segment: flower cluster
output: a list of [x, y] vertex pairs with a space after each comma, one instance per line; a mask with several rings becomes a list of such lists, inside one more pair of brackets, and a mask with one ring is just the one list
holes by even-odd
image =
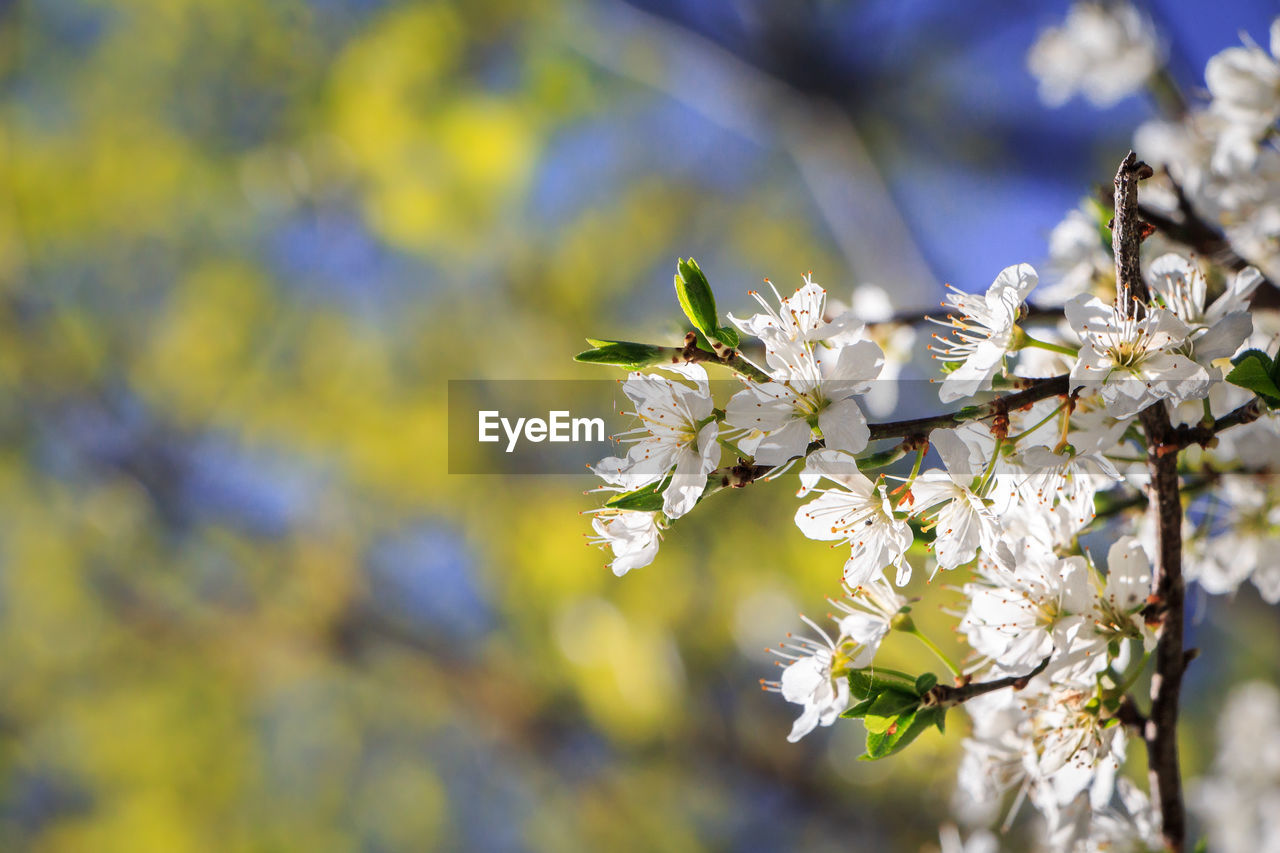
[[1163, 52], [1150, 19], [1127, 3], [1105, 4], [1082, 1], [1072, 6], [1063, 25], [1045, 31], [1031, 49], [1028, 56], [1028, 68], [1039, 81], [1041, 98], [1053, 106], [1063, 103], [1080, 93], [1095, 106], [1107, 107], [1140, 89], [1160, 65]]
[[[875, 379], [913, 370], [911, 319], [894, 318], [882, 291], [868, 290], [842, 311], [808, 275], [792, 295], [751, 293], [761, 311], [721, 324], [709, 286], [694, 262], [682, 262], [675, 286], [692, 327], [682, 348], [606, 343], [582, 357], [631, 367], [623, 388], [638, 421], [625, 456], [606, 458], [592, 467], [611, 496], [593, 518], [597, 542], [612, 549], [616, 574], [653, 563], [664, 531], [714, 493], [791, 473], [798, 482], [795, 526], [804, 537], [833, 544], [844, 563], [830, 628], [805, 618], [809, 636], [789, 638], [772, 650], [781, 672], [761, 685], [801, 708], [787, 739], [793, 742], [846, 716], [864, 720], [869, 760], [893, 755], [962, 704], [972, 721], [958, 777], [958, 812], [970, 823], [1013, 817], [1025, 802], [1035, 806], [1045, 849], [1080, 851], [1181, 845], [1180, 814], [1166, 821], [1149, 796], [1119, 773], [1134, 733], [1149, 743], [1175, 737], [1166, 719], [1145, 718], [1134, 692], [1160, 666], [1182, 660], [1181, 637], [1183, 577], [1210, 594], [1234, 594], [1249, 580], [1267, 602], [1280, 602], [1280, 491], [1271, 475], [1280, 465], [1280, 371], [1274, 321], [1253, 303], [1280, 254], [1280, 179], [1280, 153], [1272, 144], [1280, 109], [1279, 20], [1270, 55], [1252, 43], [1216, 56], [1206, 71], [1212, 102], [1177, 121], [1182, 148], [1164, 148], [1168, 174], [1150, 181], [1173, 198], [1169, 222], [1207, 210], [1223, 230], [1215, 254], [1197, 253], [1187, 230], [1169, 227], [1140, 252], [1135, 241], [1112, 258], [1096, 203], [1071, 214], [1051, 237], [1051, 287], [1025, 262], [1005, 268], [984, 293], [948, 292], [929, 347], [939, 371], [937, 402], [954, 408], [938, 416], [869, 423]], [[1126, 5], [1080, 5], [1030, 53], [1046, 99], [1059, 102], [1077, 91], [1104, 105], [1162, 77], [1160, 48], [1149, 21]], [[903, 586], [944, 576], [967, 656], [951, 655], [917, 624]], [[955, 683], [883, 668], [876, 654], [895, 634], [910, 635], [933, 651]], [[1238, 769], [1224, 757], [1218, 779], [1199, 789], [1201, 804], [1236, 796], [1227, 776]], [[732, 395], [716, 400], [704, 364], [738, 374]], [[995, 840], [979, 827], [963, 846], [957, 829], [944, 832], [944, 847], [992, 849]], [[1117, 191], [1116, 217], [1146, 238], [1136, 203]], [[1150, 177], [1129, 155], [1116, 181]], [[1180, 538], [1182, 552], [1171, 564], [1168, 544]], [[1182, 675], [1166, 668], [1154, 684]]]
[[[1126, 741], [1120, 708], [1148, 661], [1157, 637], [1145, 614], [1154, 589], [1149, 529], [1115, 539], [1099, 563], [1080, 541], [1096, 520], [1100, 498], [1144, 477], [1140, 412], [1162, 406], [1175, 421], [1196, 424], [1224, 390], [1223, 405], [1250, 399], [1249, 391], [1223, 382], [1223, 361], [1247, 346], [1254, 329], [1247, 301], [1262, 277], [1251, 267], [1230, 275], [1212, 300], [1204, 270], [1190, 257], [1169, 253], [1148, 264], [1145, 300], [1107, 303], [1085, 292], [1067, 301], [1060, 319], [1033, 329], [1024, 306], [1040, 279], [1026, 263], [1004, 269], [983, 295], [952, 291], [943, 306], [950, 311], [930, 347], [945, 369], [937, 397], [943, 402], [973, 400], [1005, 389], [1011, 392], [960, 411], [969, 415], [924, 432], [894, 431], [894, 447], [867, 452], [873, 436], [859, 399], [885, 366], [886, 355], [855, 312], [828, 313], [825, 292], [808, 277], [794, 294], [769, 300], [754, 293], [762, 312], [730, 319], [743, 335], [758, 338], [759, 364], [740, 351], [694, 357], [739, 367], [742, 387], [719, 404], [701, 363], [662, 364], [656, 373], [633, 371], [622, 386], [640, 426], [619, 438], [631, 444], [625, 456], [605, 458], [593, 467], [615, 497], [593, 519], [597, 542], [611, 546], [618, 575], [654, 561], [662, 531], [714, 491], [795, 470], [798, 475], [796, 526], [805, 537], [847, 547], [833, 629], [806, 619], [811, 636], [791, 637], [774, 650], [782, 672], [763, 687], [802, 707], [788, 738], [794, 741], [863, 707], [868, 698], [850, 691], [850, 675], [875, 670], [874, 655], [894, 629], [926, 639], [911, 619], [909, 601], [894, 588], [911, 582], [914, 562], [937, 572], [963, 572], [964, 609], [957, 628], [972, 651], [962, 677], [988, 683], [1035, 673], [1019, 689], [980, 695], [967, 704], [975, 729], [965, 748], [959, 785], [970, 808], [996, 809], [1006, 795], [1036, 805], [1055, 849], [1150, 838], [1157, 824], [1142, 792], [1117, 777]], [[1189, 525], [1189, 540], [1231, 542], [1233, 554], [1259, 554], [1274, 532], [1276, 506], [1235, 480], [1214, 497], [1234, 523]], [[1280, 585], [1261, 559], [1224, 564], [1222, 548], [1209, 548], [1201, 558], [1189, 552], [1187, 573], [1211, 591], [1233, 591], [1247, 575], [1273, 599]], [[884, 467], [914, 453], [910, 471], [891, 476]], [[1275, 429], [1276, 420], [1267, 416], [1245, 429]], [[1020, 393], [1027, 399], [1017, 407], [998, 403]]]

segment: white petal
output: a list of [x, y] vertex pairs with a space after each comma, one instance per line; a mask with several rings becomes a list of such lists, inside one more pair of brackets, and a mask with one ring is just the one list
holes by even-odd
[[793, 418], [782, 427], [765, 435], [758, 445], [755, 456], [756, 463], [762, 465], [780, 465], [791, 459], [804, 456], [813, 432], [807, 422], [798, 418]]
[[1244, 312], [1238, 312], [1227, 315], [1217, 322], [1195, 340], [1194, 351], [1197, 361], [1206, 364], [1220, 358], [1231, 357], [1253, 331], [1252, 315]]
[[834, 450], [856, 453], [864, 449], [867, 445], [870, 433], [865, 417], [856, 400], [850, 398], [835, 402], [820, 412], [818, 417], [819, 425], [827, 447]]

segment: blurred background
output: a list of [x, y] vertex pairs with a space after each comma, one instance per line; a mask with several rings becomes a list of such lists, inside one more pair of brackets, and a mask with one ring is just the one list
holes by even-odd
[[[742, 314], [762, 276], [790, 289], [808, 269], [838, 299], [874, 282], [906, 309], [934, 305], [944, 282], [977, 291], [1008, 263], [1044, 261], [1049, 230], [1111, 173], [1153, 103], [1134, 97], [1102, 112], [1076, 100], [1054, 111], [1040, 106], [1024, 55], [1040, 30], [1061, 21], [1067, 5], [927, 0], [524, 0], [40, 0], [0, 3], [0, 835], [4, 850], [929, 850], [947, 813], [961, 725], [883, 764], [858, 763], [863, 733], [845, 724], [785, 743], [795, 708], [757, 689], [772, 667], [762, 650], [835, 591], [840, 557], [794, 530], [791, 489], [747, 488], [682, 521], [653, 565], [616, 580], [584, 540], [587, 478], [450, 475], [444, 445], [447, 379], [612, 378], [610, 371], [571, 362], [586, 336], [661, 340], [678, 333], [671, 281], [676, 256], [699, 258], [727, 310]], [[1187, 760], [1193, 772], [1210, 761], [1211, 741], [1193, 734], [1224, 686], [1246, 676], [1275, 679], [1280, 628], [1249, 585], [1226, 616], [1200, 595], [1193, 641], [1205, 654], [1189, 674]], [[1264, 44], [1274, 2], [1222, 1], [1212, 9], [1165, 0], [1145, 5], [1166, 38], [1174, 77], [1195, 93], [1207, 58], [1248, 32]], [[933, 588], [922, 619], [942, 631], [949, 592]], [[887, 665], [930, 666], [913, 645], [889, 644]]]

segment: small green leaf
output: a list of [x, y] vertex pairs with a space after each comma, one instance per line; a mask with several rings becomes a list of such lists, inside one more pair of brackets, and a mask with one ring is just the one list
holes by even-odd
[[935, 709], [937, 712], [934, 724], [940, 733], [945, 733], [946, 708], [939, 707]]
[[574, 358], [576, 362], [613, 365], [634, 369], [671, 362], [675, 356], [677, 351], [673, 348], [632, 342], [599, 340], [587, 338], [594, 348], [578, 354]]
[[916, 678], [908, 674], [885, 668], [867, 668], [865, 669], [852, 670], [848, 673], [851, 695], [856, 699], [875, 698], [885, 691], [890, 689], [908, 692], [913, 691]]
[[714, 334], [719, 328], [717, 312], [714, 295], [708, 281], [693, 258], [686, 260], [679, 258], [674, 282], [679, 302], [686, 316], [696, 329], [706, 335]]
[[740, 337], [738, 331], [730, 325], [722, 326], [710, 333], [710, 337], [718, 341], [723, 345], [731, 349], [737, 349], [740, 343]]
[[889, 689], [882, 692], [874, 701], [868, 713], [868, 718], [872, 715], [886, 717], [895, 716], [919, 706], [920, 702], [920, 697], [913, 693], [896, 689]]
[[1280, 408], [1280, 367], [1265, 352], [1255, 349], [1250, 349], [1232, 359], [1233, 369], [1227, 374], [1226, 379], [1233, 384], [1251, 390], [1263, 398], [1271, 408]]
[[904, 734], [914, 720], [916, 713], [911, 713], [893, 717], [886, 720], [883, 726], [872, 727], [868, 722], [873, 718], [867, 717], [867, 727], [866, 754], [862, 757], [867, 760], [875, 760], [887, 756], [890, 750], [900, 735]]
[[934, 687], [937, 683], [937, 677], [932, 673], [923, 673], [916, 679], [915, 690], [918, 696], [922, 696]]
[[945, 712], [942, 708], [930, 707], [903, 714], [895, 718], [890, 726], [882, 732], [869, 732], [867, 739], [866, 753], [860, 760], [879, 760], [899, 752], [911, 743], [925, 730], [931, 726], [939, 725], [941, 717], [945, 716]]
[[869, 698], [861, 701], [851, 707], [841, 714], [841, 718], [857, 718], [864, 717], [874, 702], [875, 698]]
[[921, 699], [908, 689], [889, 687], [880, 692], [871, 702], [865, 713], [864, 724], [869, 733], [880, 734], [900, 724], [900, 718], [905, 715], [915, 714]]
[[864, 726], [869, 735], [874, 734], [883, 734], [892, 726], [898, 722], [898, 716], [882, 716], [871, 713], [867, 713], [863, 718]]
[[695, 343], [697, 348], [710, 353], [714, 353], [715, 349], [705, 335], [700, 330], [694, 329], [695, 339]]

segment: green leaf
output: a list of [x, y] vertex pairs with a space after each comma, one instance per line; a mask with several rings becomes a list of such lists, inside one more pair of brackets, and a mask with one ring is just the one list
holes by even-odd
[[918, 707], [920, 703], [920, 697], [911, 692], [894, 689], [888, 689], [879, 694], [873, 702], [867, 713], [869, 721], [872, 717], [893, 717]]
[[672, 348], [633, 342], [600, 340], [587, 338], [594, 348], [578, 354], [573, 359], [578, 362], [585, 363], [615, 365], [634, 370], [649, 366], [671, 362], [678, 351]]
[[868, 712], [863, 718], [864, 726], [869, 735], [874, 734], [884, 734], [891, 726], [895, 726], [898, 723], [899, 715], [883, 716]]
[[740, 337], [738, 331], [734, 327], [726, 325], [720, 327], [708, 335], [719, 342], [723, 345], [731, 349], [737, 349], [740, 343]]
[[931, 673], [922, 673], [916, 680], [915, 689], [917, 696], [922, 696], [934, 687], [937, 683], [937, 678], [935, 674]]
[[869, 732], [866, 747], [866, 753], [860, 760], [879, 760], [899, 752], [911, 743], [925, 730], [931, 726], [939, 725], [941, 717], [946, 715], [942, 708], [929, 707], [900, 715], [893, 720], [891, 725], [881, 732]]
[[873, 704], [875, 700], [874, 698], [869, 698], [861, 701], [851, 707], [841, 714], [841, 718], [857, 718], [865, 716]]
[[709, 283], [694, 259], [690, 257], [687, 261], [679, 258], [674, 283], [679, 303], [686, 316], [696, 329], [706, 335], [713, 335], [719, 328], [715, 299]]
[[651, 485], [628, 492], [616, 495], [605, 502], [605, 506], [614, 509], [646, 511], [658, 511], [662, 509], [664, 498], [662, 490], [665, 483], [656, 487]]
[[1233, 369], [1227, 374], [1226, 379], [1233, 384], [1250, 390], [1262, 397], [1272, 409], [1280, 407], [1280, 367], [1265, 352], [1255, 349], [1250, 349], [1232, 359]]
[[897, 690], [910, 693], [914, 688], [917, 677], [886, 668], [868, 668], [848, 671], [848, 677], [851, 694], [856, 699], [874, 698], [887, 690]]

